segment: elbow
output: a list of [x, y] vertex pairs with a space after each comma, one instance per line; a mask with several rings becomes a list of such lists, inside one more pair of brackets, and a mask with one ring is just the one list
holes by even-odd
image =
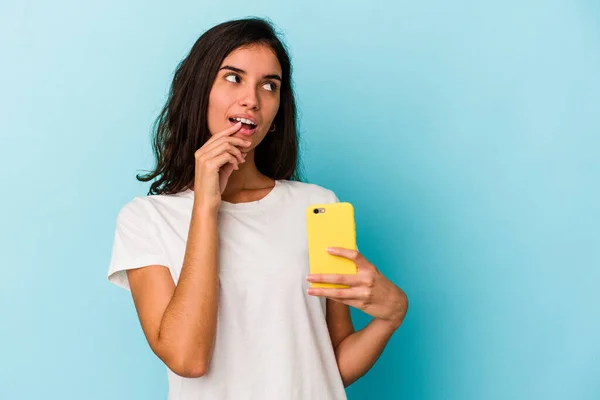
[[358, 378], [351, 378], [343, 376], [341, 376], [342, 380], [342, 385], [343, 383], [344, 388], [347, 388], [354, 383], [357, 379]]
[[207, 368], [203, 366], [197, 366], [193, 365], [195, 366], [184, 367], [186, 366], [177, 368], [177, 370], [172, 370], [174, 373], [182, 377], [189, 378], [198, 378], [202, 377], [206, 374], [207, 370]]
[[198, 378], [204, 376], [208, 371], [209, 362], [207, 358], [196, 355], [192, 356], [190, 351], [180, 351], [176, 352], [172, 351], [163, 351], [160, 355], [157, 353], [159, 357], [167, 367], [170, 370], [177, 375], [186, 378]]
[[208, 369], [207, 363], [198, 361], [196, 362], [182, 361], [184, 362], [175, 362], [165, 363], [170, 370], [177, 375], [182, 377], [189, 378], [199, 378], [203, 376], [207, 373]]
[[159, 340], [153, 349], [156, 349], [155, 354], [161, 359], [168, 369], [177, 375], [186, 378], [199, 378], [205, 375], [208, 371], [210, 360], [210, 353], [205, 355], [205, 352], [196, 351], [192, 351], [188, 348], [181, 347], [177, 348]]

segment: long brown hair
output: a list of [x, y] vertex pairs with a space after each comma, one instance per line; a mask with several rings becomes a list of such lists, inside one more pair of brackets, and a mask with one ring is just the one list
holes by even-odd
[[200, 36], [188, 54], [180, 63], [176, 69], [166, 104], [153, 125], [153, 149], [156, 159], [156, 167], [146, 175], [136, 175], [137, 180], [144, 182], [157, 178], [151, 185], [148, 194], [171, 194], [179, 192], [193, 182], [195, 167], [195, 151], [210, 139], [211, 134], [208, 129], [207, 118], [209, 94], [221, 64], [228, 54], [238, 48], [254, 44], [260, 44], [268, 46], [275, 52], [282, 69], [282, 79], [280, 91], [280, 106], [274, 120], [276, 132], [269, 132], [255, 150], [255, 163], [261, 173], [273, 179], [301, 180], [299, 153], [299, 141], [297, 131], [296, 107], [291, 78], [292, 67], [287, 49], [276, 33], [272, 23], [262, 18], [248, 18], [225, 22], [213, 27]]

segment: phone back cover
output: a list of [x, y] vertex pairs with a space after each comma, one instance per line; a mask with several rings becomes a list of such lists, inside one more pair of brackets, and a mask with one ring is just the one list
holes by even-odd
[[[310, 274], [356, 274], [357, 268], [353, 261], [343, 257], [331, 255], [326, 251], [327, 247], [339, 247], [356, 250], [356, 234], [353, 204], [345, 202], [339, 202], [330, 204], [314, 204], [307, 208], [306, 212]], [[312, 282], [311, 287], [334, 288], [346, 288], [349, 286], [334, 284]], [[314, 214], [314, 208], [325, 208], [325, 213]]]

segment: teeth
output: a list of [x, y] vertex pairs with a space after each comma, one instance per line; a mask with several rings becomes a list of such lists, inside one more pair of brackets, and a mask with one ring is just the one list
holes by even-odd
[[251, 125], [256, 125], [255, 123], [250, 120], [243, 118], [233, 118], [233, 120], [242, 122], [243, 123]]

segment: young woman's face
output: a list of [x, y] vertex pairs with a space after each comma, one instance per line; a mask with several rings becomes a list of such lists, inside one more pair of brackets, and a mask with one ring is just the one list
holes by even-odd
[[241, 137], [252, 141], [252, 148], [256, 147], [262, 140], [270, 129], [280, 104], [281, 66], [275, 54], [269, 47], [262, 45], [253, 45], [234, 50], [226, 57], [220, 67], [210, 92], [208, 110], [208, 128], [213, 135], [237, 123], [240, 117], [244, 123], [241, 129], [234, 136]]

